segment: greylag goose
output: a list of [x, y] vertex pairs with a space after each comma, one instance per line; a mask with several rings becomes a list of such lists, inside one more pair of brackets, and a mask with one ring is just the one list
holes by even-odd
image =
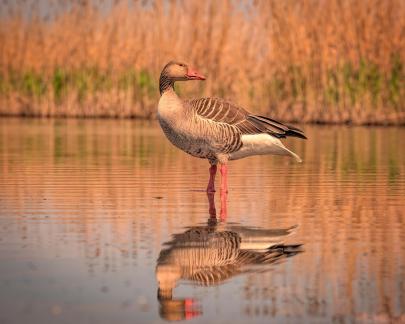
[[190, 68], [186, 64], [172, 61], [167, 64], [161, 72], [159, 86], [161, 95], [158, 106], [158, 120], [166, 136], [172, 144], [194, 157], [208, 159], [211, 165], [210, 170], [210, 177], [207, 192], [215, 192], [214, 182], [218, 163], [220, 164], [220, 170], [222, 178], [221, 185], [221, 191], [227, 192], [227, 161], [235, 160], [250, 156], [267, 154], [291, 156], [301, 163], [300, 157], [285, 147], [279, 139], [291, 136], [306, 139], [304, 133], [297, 128], [286, 125], [267, 117], [251, 114], [246, 110], [227, 101], [219, 98], [204, 98], [189, 100], [181, 100], [174, 90], [175, 81], [205, 80], [204, 76]]

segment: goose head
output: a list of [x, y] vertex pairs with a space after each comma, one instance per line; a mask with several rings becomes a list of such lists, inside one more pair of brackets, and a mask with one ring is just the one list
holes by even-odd
[[205, 80], [204, 76], [195, 70], [189, 67], [187, 64], [173, 61], [167, 63], [161, 72], [159, 85], [161, 94], [168, 89], [173, 88], [174, 82], [179, 81], [201, 80]]
[[178, 62], [170, 61], [163, 69], [161, 74], [165, 76], [173, 81], [178, 81], [199, 80], [205, 80], [205, 77], [195, 70], [189, 67], [187, 64]]

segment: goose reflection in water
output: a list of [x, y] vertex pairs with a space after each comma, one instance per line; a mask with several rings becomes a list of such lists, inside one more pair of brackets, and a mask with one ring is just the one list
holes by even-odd
[[[245, 273], [262, 272], [271, 269], [270, 265], [278, 263], [287, 258], [301, 252], [301, 244], [282, 244], [285, 237], [295, 232], [296, 226], [278, 229], [269, 229], [245, 226], [219, 221], [213, 213], [215, 209], [213, 194], [209, 194], [210, 214], [207, 225], [189, 227], [182, 233], [174, 234], [172, 240], [166, 243], [167, 247], [162, 250], [157, 261], [156, 274], [158, 285], [158, 298], [160, 305], [160, 316], [167, 320], [174, 320], [189, 319], [202, 314], [202, 309], [193, 298], [173, 298], [173, 291], [179, 281], [188, 281], [195, 285], [212, 286], [220, 284], [236, 275]], [[221, 205], [221, 220], [223, 217], [224, 205]]]

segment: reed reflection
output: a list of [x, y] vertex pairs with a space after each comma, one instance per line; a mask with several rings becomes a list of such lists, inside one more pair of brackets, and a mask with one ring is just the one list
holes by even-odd
[[158, 290], [157, 295], [160, 306], [160, 314], [163, 319], [170, 320], [190, 319], [202, 314], [202, 308], [198, 301], [191, 297], [182, 297], [176, 299], [173, 295], [173, 291], [180, 282], [185, 281], [194, 285], [209, 286], [219, 285], [240, 274], [269, 271], [276, 264], [303, 251], [300, 244], [283, 244], [284, 239], [295, 232], [296, 226], [274, 229], [244, 226], [236, 223], [226, 223], [226, 197], [221, 195], [221, 205], [220, 218], [216, 218], [215, 197], [213, 193], [208, 193], [209, 215], [207, 224], [189, 227], [182, 233], [173, 234], [171, 241], [165, 243], [166, 247], [162, 249], [157, 261], [156, 272], [156, 278], [158, 282]]

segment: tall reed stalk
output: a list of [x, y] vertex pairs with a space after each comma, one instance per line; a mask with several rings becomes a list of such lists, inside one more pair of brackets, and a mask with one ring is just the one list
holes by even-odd
[[18, 0], [9, 4], [3, 0], [0, 18], [0, 114], [51, 116], [81, 116], [154, 117], [159, 94], [157, 84], [160, 70], [167, 61], [174, 59], [187, 62], [198, 68], [209, 77], [205, 83], [190, 82], [177, 87], [182, 96], [212, 95], [225, 97], [242, 105], [257, 113], [266, 114], [285, 121], [369, 124], [405, 124], [404, 94], [405, 18], [405, 2], [401, 0], [320, 0], [217, 1], [213, 0], [203, 1], [119, 1], [98, 3], [90, 0], [73, 1], [68, 3], [49, 1], [49, 7], [45, 10], [42, 2]]

